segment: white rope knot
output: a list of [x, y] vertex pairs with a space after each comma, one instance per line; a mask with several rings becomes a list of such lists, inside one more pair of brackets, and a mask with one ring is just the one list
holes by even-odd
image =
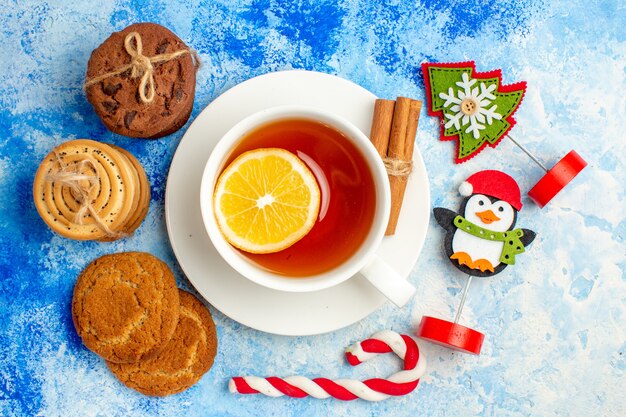
[[142, 102], [146, 104], [150, 103], [154, 100], [156, 93], [154, 77], [154, 63], [165, 62], [175, 59], [185, 54], [191, 54], [193, 64], [197, 72], [200, 65], [200, 61], [196, 52], [189, 49], [182, 49], [171, 53], [159, 54], [149, 57], [143, 54], [143, 45], [141, 35], [137, 32], [131, 32], [124, 38], [124, 45], [126, 52], [130, 55], [131, 59], [130, 63], [110, 72], [92, 78], [85, 81], [84, 88], [86, 88], [112, 76], [118, 75], [128, 70], [131, 70], [130, 77], [134, 79], [140, 78], [138, 90], [139, 96]]
[[[49, 182], [58, 183], [69, 188], [72, 195], [80, 205], [79, 209], [75, 213], [73, 217], [72, 222], [80, 225], [84, 225], [84, 216], [89, 213], [99, 228], [109, 237], [119, 237], [123, 234], [111, 230], [101, 218], [93, 206], [91, 200], [90, 195], [94, 189], [100, 182], [100, 178], [95, 163], [90, 159], [86, 158], [79, 161], [75, 164], [71, 166], [65, 164], [58, 153], [54, 152], [61, 169], [54, 173], [46, 175], [45, 179]], [[95, 174], [91, 176], [83, 173], [88, 169], [92, 169]]]
[[[140, 99], [145, 103], [149, 103], [154, 100], [155, 90], [153, 73], [154, 68], [149, 57], [143, 55], [143, 50], [142, 39], [139, 33], [135, 32], [131, 32], [125, 37], [124, 45], [127, 52], [131, 57], [131, 72], [130, 76], [134, 79], [140, 77], [139, 92]], [[148, 93], [146, 96], [146, 86], [148, 89]]]
[[385, 167], [387, 171], [388, 175], [392, 176], [401, 177], [407, 177], [412, 171], [413, 166], [411, 161], [406, 161], [396, 158], [384, 158], [383, 161]]

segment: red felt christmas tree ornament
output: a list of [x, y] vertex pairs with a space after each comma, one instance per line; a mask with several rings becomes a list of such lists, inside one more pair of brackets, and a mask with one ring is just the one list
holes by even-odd
[[502, 83], [500, 69], [487, 72], [477, 72], [473, 61], [455, 63], [426, 63], [422, 64], [429, 115], [441, 118], [440, 140], [444, 141], [457, 140], [455, 163], [463, 163], [474, 157], [488, 146], [496, 147], [504, 137], [508, 138], [544, 170], [545, 174], [528, 192], [529, 197], [541, 207], [547, 205], [587, 164], [579, 154], [572, 150], [550, 169], [546, 168], [540, 161], [518, 142], [510, 136], [509, 132], [516, 122], [513, 116], [523, 99], [526, 89], [526, 83], [522, 82], [506, 85]]

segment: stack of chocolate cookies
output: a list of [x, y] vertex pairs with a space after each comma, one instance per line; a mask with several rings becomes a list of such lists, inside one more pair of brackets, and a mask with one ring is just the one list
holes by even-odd
[[79, 139], [66, 142], [53, 149], [44, 159], [36, 173], [33, 186], [33, 193], [35, 205], [41, 217], [50, 228], [62, 236], [79, 240], [91, 240], [110, 241], [132, 234], [142, 222], [148, 212], [150, 200], [150, 185], [144, 169], [137, 159], [127, 151], [119, 147], [87, 139]]
[[89, 60], [86, 76], [85, 90], [87, 98], [106, 127], [113, 132], [130, 137], [154, 139], [171, 134], [183, 126], [190, 116], [193, 106], [195, 93], [196, 75], [199, 63], [194, 51], [188, 48], [181, 39], [165, 27], [152, 23], [137, 23], [113, 34], [94, 50]]
[[88, 348], [105, 359], [109, 368], [122, 383], [146, 395], [163, 396], [174, 394], [185, 390], [197, 382], [212, 366], [217, 350], [217, 337], [215, 325], [210, 313], [202, 303], [190, 293], [177, 289], [173, 274], [165, 263], [150, 254], [139, 252], [128, 252], [103, 256], [91, 262], [80, 275], [75, 286], [72, 304], [73, 320], [78, 333]]

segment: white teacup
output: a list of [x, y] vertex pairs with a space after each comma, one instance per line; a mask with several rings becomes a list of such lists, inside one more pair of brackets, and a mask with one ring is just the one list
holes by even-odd
[[[388, 177], [380, 156], [365, 134], [346, 119], [318, 109], [300, 106], [280, 106], [267, 109], [251, 115], [240, 121], [223, 136], [212, 151], [204, 170], [201, 184], [200, 197], [201, 211], [205, 227], [212, 242], [218, 252], [229, 265], [246, 278], [260, 285], [277, 290], [295, 292], [317, 291], [337, 285], [359, 273], [366, 277], [379, 291], [395, 304], [400, 307], [407, 303], [414, 293], [416, 289], [375, 254], [383, 239], [389, 218], [391, 201]], [[328, 125], [343, 133], [360, 151], [368, 166], [374, 180], [376, 208], [370, 229], [358, 250], [338, 266], [324, 273], [295, 279], [270, 272], [254, 264], [226, 241], [218, 227], [214, 212], [212, 199], [216, 182], [232, 150], [247, 133], [262, 125], [278, 120], [295, 118], [314, 120]]]

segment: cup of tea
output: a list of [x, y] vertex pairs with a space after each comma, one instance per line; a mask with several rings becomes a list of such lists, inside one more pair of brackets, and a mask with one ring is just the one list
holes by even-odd
[[[247, 117], [236, 124], [217, 143], [206, 164], [201, 182], [200, 201], [203, 221], [211, 241], [222, 258], [241, 275], [257, 284], [277, 290], [296, 292], [318, 291], [337, 285], [359, 273], [366, 277], [381, 293], [398, 306], [405, 305], [414, 293], [415, 288], [375, 254], [383, 239], [389, 217], [391, 200], [388, 176], [380, 156], [365, 134], [346, 119], [320, 109], [302, 106], [280, 106], [263, 110]], [[216, 218], [214, 196], [219, 177], [226, 168], [242, 154], [257, 149], [284, 149], [298, 157], [313, 174], [319, 190], [319, 209], [313, 225], [305, 236], [285, 249], [270, 253], [250, 253], [233, 246], [224, 236]]]

